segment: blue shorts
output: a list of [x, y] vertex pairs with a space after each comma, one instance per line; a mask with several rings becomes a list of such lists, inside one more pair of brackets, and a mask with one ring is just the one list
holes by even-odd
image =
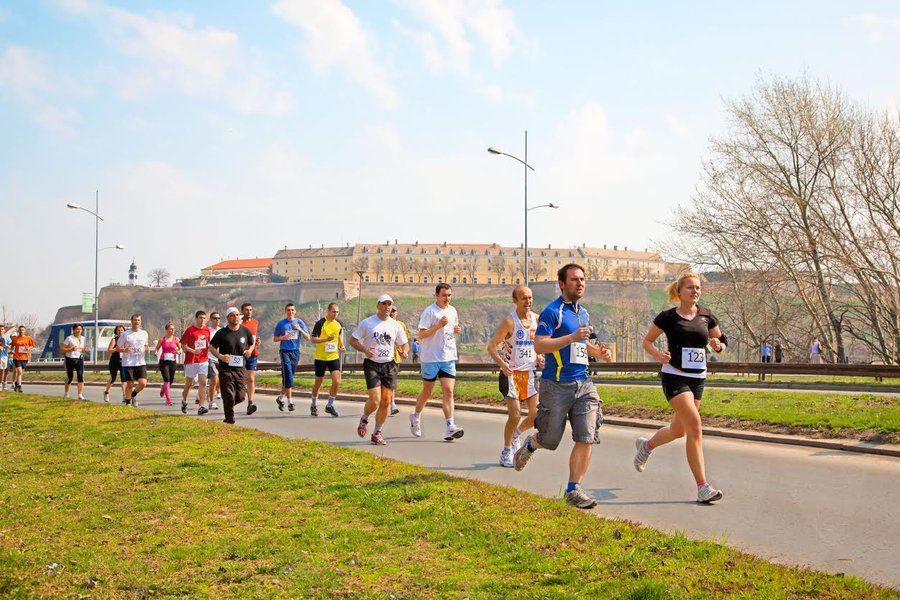
[[282, 388], [292, 388], [294, 384], [294, 374], [299, 362], [299, 350], [280, 350], [280, 356], [282, 371]]
[[247, 357], [245, 363], [245, 369], [249, 371], [258, 371], [258, 359], [259, 359], [258, 355], [252, 355]]
[[440, 378], [456, 378], [456, 361], [442, 361], [440, 362], [429, 362], [421, 363], [421, 375], [423, 380], [433, 382]]

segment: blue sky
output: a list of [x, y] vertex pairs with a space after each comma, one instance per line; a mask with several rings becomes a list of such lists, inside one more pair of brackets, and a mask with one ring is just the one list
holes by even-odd
[[530, 213], [531, 245], [605, 244], [643, 248], [668, 235], [664, 223], [674, 207], [689, 200], [709, 138], [725, 132], [723, 100], [748, 93], [760, 75], [807, 76], [835, 83], [856, 100], [880, 110], [900, 107], [900, 6], [895, 2], [505, 2], [501, 0], [398, 0], [387, 2], [336, 0], [279, 0], [272, 2], [134, 2], [61, 0], [0, 2], [0, 217], [14, 258], [3, 271], [0, 301], [9, 316], [31, 311], [48, 321], [58, 305], [77, 303], [93, 283], [93, 229], [88, 215], [63, 208], [67, 201], [91, 205], [95, 188], [100, 189], [103, 245], [125, 244], [125, 253], [103, 253], [100, 282], [123, 281], [132, 257], [144, 273], [161, 265], [180, 278], [224, 257], [270, 256], [279, 247], [400, 240], [521, 243], [522, 171], [514, 161], [485, 153], [490, 144], [520, 155], [524, 129], [529, 129], [529, 159], [537, 169], [528, 185], [531, 203], [558, 202], [560, 211]]

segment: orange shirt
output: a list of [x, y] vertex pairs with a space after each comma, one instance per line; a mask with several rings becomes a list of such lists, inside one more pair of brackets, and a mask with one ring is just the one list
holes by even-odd
[[26, 336], [18, 336], [12, 337], [13, 357], [14, 360], [24, 360], [26, 361], [30, 359], [30, 349], [35, 346], [34, 341], [30, 336], [24, 335]]
[[254, 343], [254, 349], [251, 356], [258, 356], [259, 354], [258, 345], [259, 347], [259, 340], [258, 333], [259, 321], [254, 318], [250, 318], [252, 319], [242, 320], [242, 324], [253, 334], [255, 342]]

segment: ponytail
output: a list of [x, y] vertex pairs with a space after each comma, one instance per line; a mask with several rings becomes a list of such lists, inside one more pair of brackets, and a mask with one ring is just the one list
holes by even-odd
[[688, 271], [680, 274], [676, 280], [668, 284], [666, 291], [669, 300], [676, 303], [679, 301], [681, 288], [685, 280], [689, 278], [694, 278], [701, 280], [700, 274]]

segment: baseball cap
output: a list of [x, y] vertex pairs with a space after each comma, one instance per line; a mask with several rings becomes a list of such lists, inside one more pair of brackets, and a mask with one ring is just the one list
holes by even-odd
[[393, 301], [390, 295], [386, 294], [381, 294], [383, 295], [379, 296], [377, 302], [380, 303], [384, 302], [389, 301], [393, 304]]
[[227, 309], [225, 313], [226, 319], [229, 315], [234, 314], [239, 314], [240, 311], [235, 307], [233, 306]]

